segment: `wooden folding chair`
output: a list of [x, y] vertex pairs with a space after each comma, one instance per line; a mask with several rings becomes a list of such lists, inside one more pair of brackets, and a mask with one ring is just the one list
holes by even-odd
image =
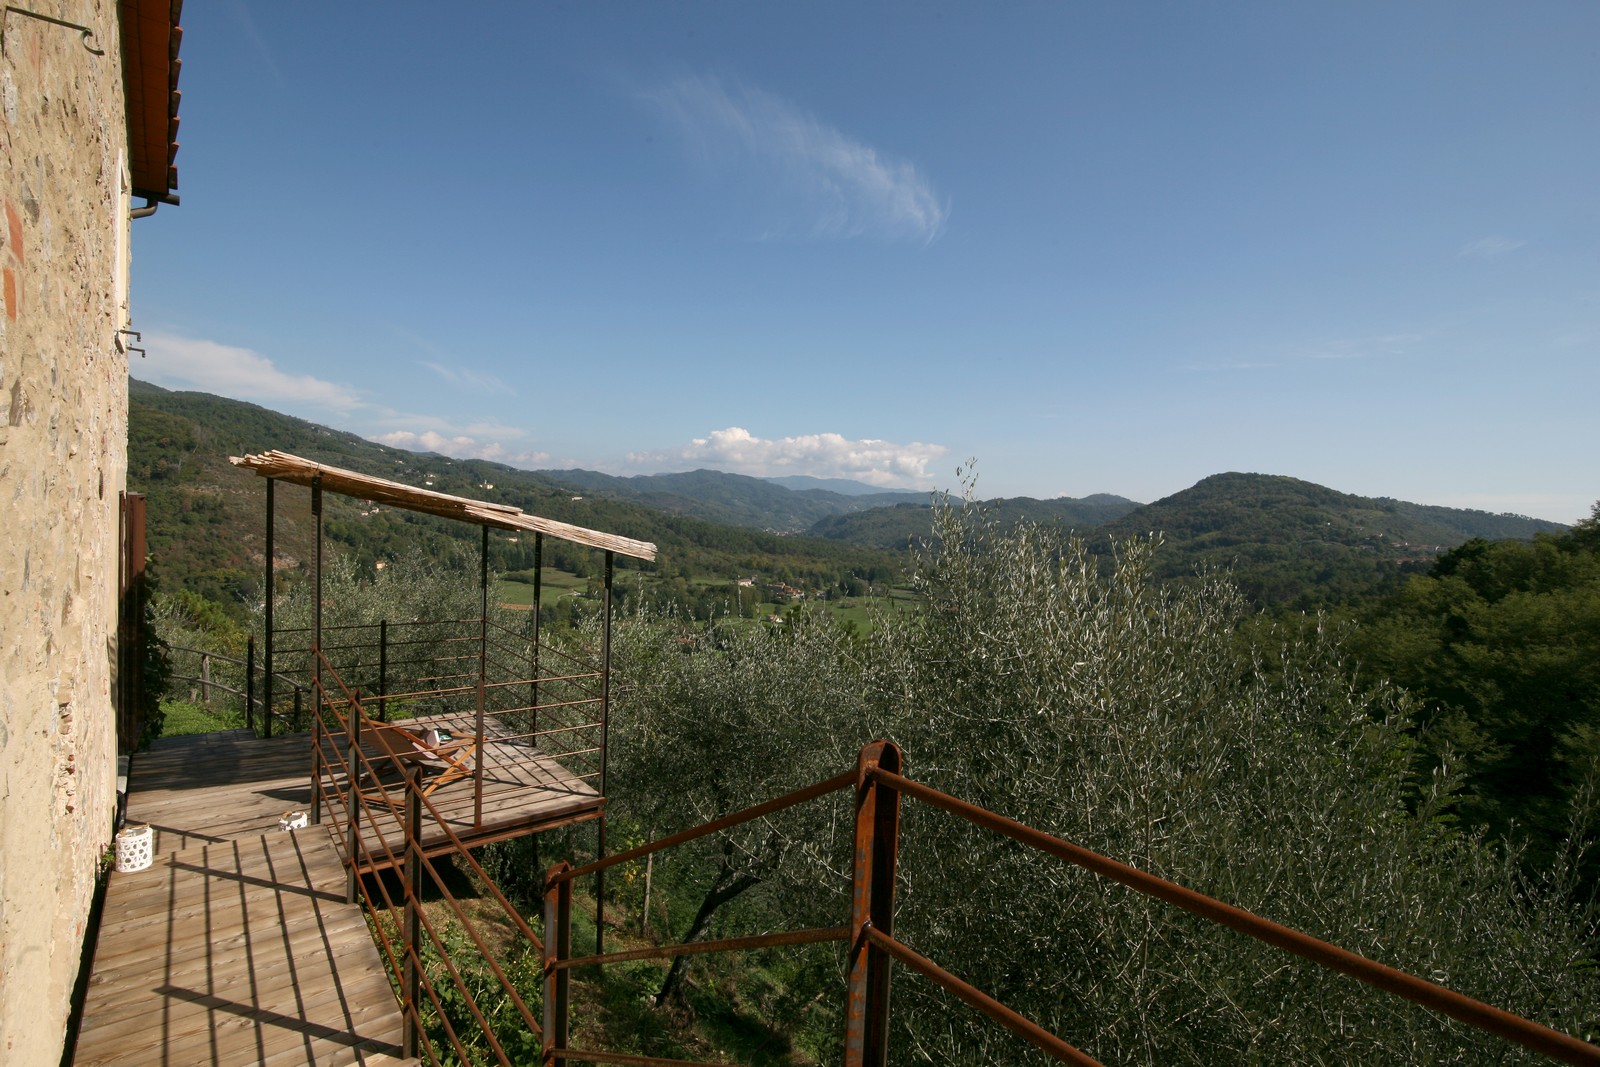
[[[439, 741], [436, 731], [421, 731], [390, 724], [373, 722], [363, 728], [363, 737], [371, 739], [398, 768], [415, 763], [435, 771], [421, 792], [426, 797], [444, 785], [474, 775], [473, 765], [478, 757], [477, 737]], [[368, 791], [362, 794], [366, 799], [379, 799]]]

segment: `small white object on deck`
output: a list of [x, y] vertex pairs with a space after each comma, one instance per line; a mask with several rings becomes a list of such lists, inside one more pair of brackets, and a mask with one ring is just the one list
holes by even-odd
[[115, 835], [115, 847], [116, 851], [115, 870], [120, 873], [130, 873], [140, 871], [151, 867], [153, 863], [153, 831], [149, 825], [126, 826]]

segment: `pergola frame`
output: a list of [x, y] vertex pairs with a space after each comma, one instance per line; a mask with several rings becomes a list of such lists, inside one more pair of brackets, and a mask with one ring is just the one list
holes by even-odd
[[[603, 551], [605, 560], [602, 610], [600, 795], [605, 797], [609, 734], [612, 598], [616, 554], [653, 562], [657, 552], [655, 544], [533, 516], [511, 506], [446, 494], [318, 463], [276, 450], [230, 458], [232, 463], [266, 478], [264, 685], [265, 731], [270, 735], [274, 674], [274, 563], [275, 483], [280, 480], [311, 488], [315, 535], [315, 582], [312, 647], [316, 686], [320, 691], [322, 655], [323, 549], [322, 493], [326, 490], [373, 503], [475, 524], [482, 529], [480, 556], [480, 639], [477, 733], [481, 743], [484, 733], [483, 685], [486, 668], [489, 582], [488, 577], [488, 532], [490, 528], [534, 533], [534, 596], [532, 608], [532, 650], [535, 680], [538, 674], [543, 546], [545, 534]], [[599, 820], [599, 855], [606, 855], [604, 815]], [[482, 778], [483, 759], [477, 760], [475, 774]]]

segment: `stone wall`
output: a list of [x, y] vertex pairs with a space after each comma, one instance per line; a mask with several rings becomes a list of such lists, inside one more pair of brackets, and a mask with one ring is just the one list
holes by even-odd
[[90, 54], [77, 31], [11, 12], [4, 17], [4, 56], [0, 58], [0, 502], [0, 937], [0, 1063], [58, 1065], [100, 862], [111, 840], [115, 798], [115, 721], [113, 709], [119, 550], [119, 494], [125, 486], [127, 360], [116, 332], [126, 324], [127, 247], [126, 136], [117, 12], [110, 0], [31, 0], [30, 10], [91, 27], [101, 56]]

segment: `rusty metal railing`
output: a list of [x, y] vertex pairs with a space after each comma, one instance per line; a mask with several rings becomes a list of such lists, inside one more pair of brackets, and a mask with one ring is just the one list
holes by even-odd
[[[514, 968], [496, 952], [480, 918], [464, 907], [432, 857], [439, 851], [466, 865], [490, 895], [496, 916], [522, 939], [525, 953], [542, 955], [541, 939], [484, 870], [426, 792], [420, 763], [405, 765], [400, 783], [389, 782], [397, 760], [370, 757], [360, 744], [362, 731], [376, 728], [359, 697], [324, 660], [317, 693], [319, 714], [314, 718], [313, 756], [319, 768], [316, 805], [330, 805], [342, 811], [349, 900], [360, 900], [372, 920], [373, 933], [389, 971], [404, 1018], [403, 1054], [435, 1064], [492, 1062], [507, 1067], [523, 1059], [508, 1049], [487, 999], [490, 994], [509, 1007], [516, 1032], [538, 1036], [541, 1026], [512, 972]], [[487, 990], [464, 974], [466, 957], [481, 962], [489, 977]], [[429, 892], [446, 916], [442, 922], [422, 905]], [[361, 876], [361, 870], [392, 869], [399, 877]], [[424, 837], [441, 834], [447, 844], [425, 846]], [[324, 717], [332, 718], [340, 729], [324, 730]]]
[[[1600, 1064], [1600, 1047], [1198, 893], [934, 789], [903, 776], [898, 747], [881, 740], [861, 749], [856, 770], [665, 838], [577, 867], [558, 862], [547, 873], [545, 908], [543, 1064], [554, 1067], [577, 1062], [677, 1065], [696, 1062], [574, 1048], [569, 1046], [570, 978], [572, 968], [641, 959], [833, 941], [850, 946], [843, 1063], [848, 1067], [879, 1067], [888, 1061], [890, 964], [895, 961], [948, 991], [1053, 1058], [1082, 1067], [1099, 1067], [1099, 1061], [924, 957], [892, 934], [901, 799], [913, 799], [1307, 960], [1568, 1064]], [[573, 880], [821, 797], [854, 785], [855, 827], [850, 920], [847, 926], [793, 931], [580, 957], [570, 955]]]

